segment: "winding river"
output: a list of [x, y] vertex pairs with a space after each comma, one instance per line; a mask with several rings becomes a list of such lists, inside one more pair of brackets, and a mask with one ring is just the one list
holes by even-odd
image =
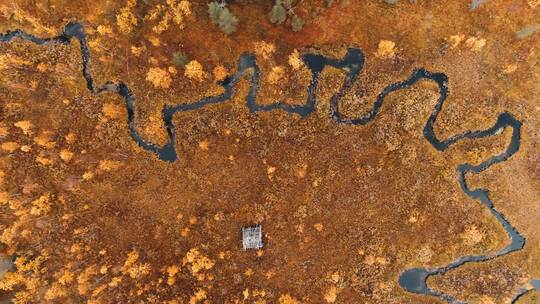
[[[244, 77], [249, 77], [250, 83], [249, 91], [246, 97], [246, 104], [250, 112], [264, 112], [279, 110], [305, 117], [314, 112], [317, 101], [316, 92], [320, 74], [327, 65], [343, 70], [346, 76], [338, 92], [330, 98], [330, 115], [336, 123], [351, 125], [364, 125], [372, 121], [378, 113], [387, 95], [393, 92], [411, 87], [421, 80], [433, 81], [438, 85], [439, 97], [424, 127], [423, 134], [427, 141], [437, 150], [443, 151], [456, 142], [467, 139], [478, 139], [497, 135], [506, 128], [512, 128], [512, 138], [505, 151], [486, 160], [478, 165], [465, 163], [458, 166], [458, 181], [463, 192], [468, 196], [485, 206], [504, 228], [511, 241], [507, 246], [491, 254], [483, 255], [467, 255], [458, 258], [447, 265], [430, 268], [415, 268], [404, 270], [398, 279], [400, 286], [409, 292], [436, 297], [450, 303], [466, 303], [448, 294], [430, 288], [426, 283], [429, 277], [446, 273], [467, 263], [487, 261], [522, 249], [525, 244], [525, 239], [496, 208], [491, 200], [487, 189], [471, 189], [467, 184], [467, 174], [478, 174], [493, 165], [506, 160], [518, 151], [520, 146], [521, 124], [512, 114], [505, 112], [500, 114], [493, 126], [484, 130], [467, 131], [441, 140], [434, 133], [433, 127], [448, 95], [447, 76], [442, 73], [433, 73], [423, 69], [414, 70], [407, 80], [394, 83], [384, 88], [377, 97], [371, 110], [359, 117], [353, 118], [343, 117], [339, 110], [339, 101], [352, 87], [363, 67], [365, 57], [359, 48], [349, 48], [342, 59], [329, 58], [322, 55], [307, 53], [301, 57], [313, 76], [307, 88], [307, 99], [304, 105], [295, 105], [279, 102], [268, 104], [258, 104], [256, 100], [259, 87], [260, 71], [254, 54], [248, 53], [242, 54], [239, 59], [237, 71], [220, 82], [225, 91], [218, 95], [205, 97], [193, 103], [185, 103], [172, 106], [163, 106], [162, 117], [169, 138], [165, 145], [159, 146], [141, 137], [134, 125], [135, 113], [135, 97], [127, 85], [121, 81], [115, 83], [108, 81], [101, 85], [95, 85], [90, 70], [90, 52], [83, 26], [79, 23], [68, 23], [65, 27], [63, 33], [58, 36], [49, 38], [40, 38], [20, 30], [11, 31], [0, 35], [0, 42], [11, 42], [15, 37], [41, 45], [56, 44], [69, 44], [72, 38], [79, 40], [82, 57], [82, 73], [89, 90], [96, 95], [106, 92], [116, 93], [124, 98], [128, 115], [127, 119], [130, 135], [137, 144], [144, 149], [153, 152], [159, 159], [173, 163], [178, 157], [175, 147], [176, 138], [173, 117], [175, 113], [197, 110], [208, 105], [223, 103], [231, 98], [235, 85]], [[540, 290], [540, 280], [531, 280], [530, 287], [520, 289], [510, 302], [513, 303], [532, 289]]]

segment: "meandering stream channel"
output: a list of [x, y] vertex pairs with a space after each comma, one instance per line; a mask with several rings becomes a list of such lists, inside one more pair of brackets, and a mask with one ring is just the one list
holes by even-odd
[[[403, 271], [399, 278], [399, 285], [409, 292], [437, 297], [450, 303], [466, 303], [450, 295], [430, 288], [426, 283], [429, 277], [446, 273], [467, 263], [487, 261], [522, 249], [525, 244], [525, 239], [496, 208], [491, 200], [487, 189], [470, 189], [467, 183], [467, 174], [477, 174], [497, 163], [505, 161], [520, 149], [521, 122], [509, 113], [501, 113], [494, 125], [485, 130], [467, 131], [442, 140], [435, 135], [433, 127], [449, 93], [447, 76], [442, 73], [433, 73], [423, 69], [415, 70], [408, 79], [387, 86], [377, 97], [371, 110], [358, 118], [348, 118], [343, 116], [339, 109], [339, 101], [352, 87], [363, 67], [365, 57], [359, 48], [350, 48], [342, 59], [335, 59], [316, 54], [306, 53], [301, 57], [311, 72], [312, 78], [307, 90], [307, 101], [301, 105], [292, 105], [281, 102], [269, 104], [258, 104], [256, 100], [259, 87], [260, 71], [254, 54], [246, 53], [239, 58], [237, 71], [219, 84], [225, 89], [222, 94], [205, 97], [193, 103], [185, 103], [172, 106], [165, 106], [162, 111], [162, 118], [169, 138], [165, 145], [159, 146], [141, 137], [135, 126], [135, 98], [132, 92], [124, 82], [113, 83], [109, 81], [101, 85], [95, 85], [90, 70], [90, 52], [83, 26], [79, 23], [68, 23], [65, 27], [63, 33], [58, 36], [49, 38], [40, 38], [20, 30], [0, 34], [0, 42], [11, 42], [15, 37], [41, 45], [59, 43], [68, 45], [73, 37], [79, 41], [82, 55], [82, 72], [89, 90], [95, 95], [107, 92], [116, 93], [124, 98], [128, 115], [127, 119], [130, 135], [137, 144], [144, 149], [153, 152], [159, 159], [173, 163], [178, 157], [175, 147], [176, 138], [173, 117], [175, 113], [196, 110], [208, 105], [226, 102], [231, 98], [235, 85], [244, 77], [249, 77], [250, 83], [249, 91], [246, 97], [246, 103], [250, 112], [263, 112], [280, 110], [306, 117], [314, 111], [317, 101], [316, 92], [320, 74], [327, 65], [345, 71], [346, 77], [338, 92], [330, 98], [330, 115], [336, 123], [352, 125], [365, 125], [376, 117], [387, 95], [393, 92], [411, 87], [421, 80], [435, 81], [439, 89], [439, 97], [424, 127], [423, 135], [436, 150], [443, 151], [456, 142], [466, 139], [480, 139], [498, 134], [506, 128], [512, 128], [511, 140], [504, 152], [493, 156], [478, 165], [465, 163], [458, 166], [458, 181], [463, 192], [471, 198], [477, 200], [487, 208], [503, 227], [511, 241], [507, 246], [494, 253], [485, 255], [468, 255], [460, 257], [447, 265], [430, 268], [414, 268]], [[530, 290], [535, 289], [540, 290], [540, 280], [532, 280], [529, 288], [520, 289], [511, 301], [513, 303]]]

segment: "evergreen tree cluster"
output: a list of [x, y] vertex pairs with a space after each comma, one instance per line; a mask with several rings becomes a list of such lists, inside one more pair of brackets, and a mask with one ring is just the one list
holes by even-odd
[[[290, 25], [293, 31], [297, 32], [302, 30], [305, 21], [294, 11], [300, 0], [274, 0], [273, 5], [269, 13], [269, 18], [270, 22], [277, 25], [286, 24]], [[232, 34], [237, 30], [238, 18], [228, 9], [226, 0], [213, 0], [208, 3], [208, 14], [213, 24], [218, 25], [221, 30], [227, 34]], [[344, 7], [350, 4], [350, 0], [325, 0], [324, 3], [329, 7], [336, 3], [340, 3]], [[248, 5], [263, 2], [268, 0], [237, 0], [238, 3], [242, 5]], [[399, 0], [383, 0], [387, 2], [396, 2]]]
[[270, 21], [275, 24], [281, 24], [285, 22], [290, 17], [290, 22], [292, 29], [296, 32], [300, 31], [303, 27], [304, 23], [303, 19], [296, 14], [293, 8], [295, 0], [276, 0], [274, 6], [273, 6], [269, 16]]
[[237, 27], [238, 21], [237, 17], [233, 14], [230, 11], [226, 6], [225, 2], [212, 1], [208, 5], [208, 12], [211, 19], [214, 24], [218, 25], [221, 30], [227, 34], [231, 34], [236, 31]]
[[335, 1], [336, 2], [340, 2], [341, 6], [344, 7], [350, 4], [350, 0], [340, 0], [342, 1], [338, 0], [337, 1], [333, 0], [325, 0], [327, 6], [329, 7], [333, 5]]

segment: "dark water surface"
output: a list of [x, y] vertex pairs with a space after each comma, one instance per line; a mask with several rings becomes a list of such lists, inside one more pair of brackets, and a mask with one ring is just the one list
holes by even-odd
[[[350, 125], [365, 125], [376, 117], [387, 95], [393, 92], [411, 87], [421, 80], [434, 81], [439, 89], [439, 97], [424, 127], [423, 134], [427, 141], [437, 150], [443, 151], [456, 142], [467, 139], [478, 139], [496, 135], [505, 128], [512, 128], [511, 141], [504, 152], [493, 156], [478, 165], [462, 164], [457, 168], [459, 185], [466, 195], [484, 205], [502, 225], [511, 241], [509, 245], [490, 255], [462, 256], [447, 265], [433, 268], [415, 268], [404, 270], [398, 279], [400, 286], [409, 292], [437, 297], [451, 303], [465, 303], [449, 295], [432, 289], [427, 286], [427, 280], [430, 276], [439, 275], [471, 262], [484, 262], [524, 248], [525, 240], [500, 212], [496, 209], [489, 197], [489, 191], [485, 189], [469, 189], [465, 176], [470, 173], [477, 174], [497, 163], [503, 162], [519, 150], [521, 123], [509, 113], [501, 113], [492, 127], [484, 130], [467, 131], [441, 140], [434, 134], [433, 127], [448, 95], [447, 76], [442, 73], [433, 73], [423, 69], [414, 70], [408, 79], [392, 84], [383, 89], [376, 98], [371, 110], [356, 118], [343, 117], [339, 109], [339, 101], [350, 89], [356, 80], [364, 65], [364, 54], [359, 48], [350, 48], [342, 59], [329, 58], [323, 55], [307, 53], [301, 57], [313, 76], [307, 88], [307, 98], [304, 105], [292, 105], [278, 101], [271, 104], [258, 104], [256, 99], [260, 81], [260, 71], [254, 54], [245, 53], [240, 56], [236, 73], [228, 77], [219, 84], [225, 89], [222, 94], [206, 97], [191, 103], [185, 103], [172, 106], [165, 106], [162, 110], [162, 119], [168, 135], [168, 142], [161, 147], [141, 137], [135, 127], [135, 97], [127, 85], [121, 81], [115, 83], [109, 81], [99, 86], [95, 85], [89, 68], [90, 52], [83, 26], [78, 23], [68, 23], [61, 35], [50, 38], [40, 38], [19, 30], [0, 35], [0, 42], [9, 42], [16, 38], [24, 39], [39, 45], [46, 45], [56, 43], [69, 44], [72, 38], [79, 40], [82, 57], [82, 72], [89, 90], [96, 95], [105, 92], [117, 93], [124, 98], [128, 115], [127, 120], [131, 137], [140, 147], [155, 154], [159, 159], [170, 162], [177, 161], [175, 126], [172, 121], [175, 113], [196, 110], [212, 104], [224, 103], [231, 98], [235, 86], [245, 75], [250, 77], [250, 88], [245, 102], [250, 112], [264, 112], [280, 110], [303, 117], [310, 115], [315, 109], [317, 101], [316, 92], [320, 74], [327, 65], [345, 71], [346, 77], [338, 92], [330, 98], [330, 115], [336, 123]], [[512, 303], [531, 289], [519, 289]], [[540, 280], [531, 280], [531, 286], [540, 291]]]

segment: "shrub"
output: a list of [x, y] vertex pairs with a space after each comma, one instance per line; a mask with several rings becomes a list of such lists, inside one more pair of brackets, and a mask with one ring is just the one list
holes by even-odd
[[173, 55], [172, 60], [174, 64], [181, 67], [185, 67], [185, 66], [188, 62], [189, 61], [187, 55], [180, 51], [176, 52], [174, 52]]

